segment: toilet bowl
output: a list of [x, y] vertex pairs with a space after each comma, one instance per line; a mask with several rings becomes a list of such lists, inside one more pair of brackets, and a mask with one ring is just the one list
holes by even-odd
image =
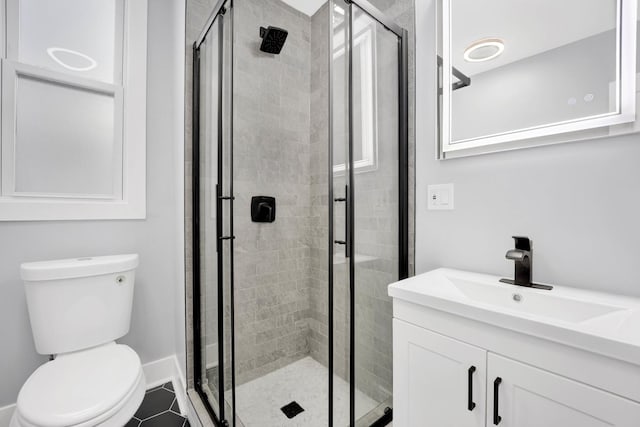
[[39, 367], [29, 378], [22, 388], [18, 397], [17, 408], [10, 427], [36, 427], [90, 426], [121, 427], [129, 421], [141, 403], [145, 392], [145, 381], [140, 361], [136, 353], [128, 346], [112, 343], [100, 347], [60, 356], [54, 360]]
[[36, 349], [39, 353], [58, 355], [53, 359], [36, 369], [21, 388], [10, 427], [122, 427], [133, 417], [144, 397], [146, 383], [140, 360], [135, 351], [126, 345], [118, 344], [114, 340], [128, 333], [133, 293], [134, 271], [138, 262], [137, 254], [117, 256], [89, 258], [22, 264], [21, 269]]

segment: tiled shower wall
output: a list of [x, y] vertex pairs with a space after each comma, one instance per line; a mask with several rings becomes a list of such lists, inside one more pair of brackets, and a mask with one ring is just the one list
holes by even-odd
[[[310, 18], [278, 0], [245, 0], [234, 3], [235, 47], [234, 90], [234, 193], [236, 198], [234, 206], [236, 317], [236, 348], [237, 380], [239, 385], [309, 355], [309, 289], [311, 265], [310, 223], [311, 219], [310, 170], [310, 41], [311, 37]], [[282, 51], [278, 56], [260, 52], [259, 27], [273, 26], [286, 29], [289, 33]], [[272, 196], [276, 198], [276, 220], [272, 223], [253, 223], [250, 217], [251, 196]]]
[[327, 313], [328, 259], [328, 186], [329, 88], [329, 50], [328, 45], [329, 29], [328, 2], [318, 10], [311, 19], [311, 78], [310, 87], [311, 91], [310, 108], [310, 166], [311, 180], [310, 184], [311, 200], [311, 254], [309, 339], [311, 356], [326, 366], [328, 354], [328, 318]]

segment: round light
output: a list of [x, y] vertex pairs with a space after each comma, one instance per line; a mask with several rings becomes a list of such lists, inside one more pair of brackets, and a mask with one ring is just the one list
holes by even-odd
[[[94, 59], [87, 55], [77, 51], [69, 49], [58, 47], [51, 47], [47, 49], [48, 55], [57, 63], [61, 66], [70, 70], [75, 71], [82, 72], [91, 70], [97, 67], [97, 63]], [[70, 54], [68, 55], [74, 56], [82, 60], [86, 61], [86, 66], [76, 66], [69, 64], [65, 62], [59, 57], [59, 53]]]
[[471, 44], [464, 52], [464, 59], [469, 62], [480, 62], [492, 60], [502, 54], [505, 48], [504, 43], [501, 39], [494, 38], [486, 39], [479, 40]]

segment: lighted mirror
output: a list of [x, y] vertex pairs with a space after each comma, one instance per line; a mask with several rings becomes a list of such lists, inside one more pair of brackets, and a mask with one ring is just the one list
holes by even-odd
[[547, 0], [525, 1], [501, 0], [441, 0], [439, 18], [440, 112], [440, 154], [441, 158], [602, 136], [621, 131], [635, 131], [636, 104], [637, 42], [637, 0]]

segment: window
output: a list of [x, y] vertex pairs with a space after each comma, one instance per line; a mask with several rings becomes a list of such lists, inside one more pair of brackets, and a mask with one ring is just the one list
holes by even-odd
[[55, 220], [145, 218], [146, 85], [146, 0], [55, 0], [4, 0], [6, 51], [2, 52], [2, 95], [0, 169], [0, 220]]
[[[369, 26], [362, 28], [356, 28], [353, 44], [353, 100], [352, 104], [354, 121], [353, 138], [353, 166], [355, 172], [363, 172], [377, 169], [377, 128], [375, 58], [376, 53], [373, 33], [376, 29]], [[347, 68], [343, 36], [338, 34], [334, 51], [333, 62], [335, 70], [343, 70]], [[338, 135], [346, 133], [348, 121], [346, 107], [344, 111], [336, 111], [334, 115], [334, 130]], [[334, 153], [336, 163], [333, 168], [334, 173], [343, 173], [345, 169], [345, 163], [346, 153], [338, 152]], [[334, 93], [346, 93], [346, 84], [340, 77], [344, 74], [340, 73], [334, 77]]]

